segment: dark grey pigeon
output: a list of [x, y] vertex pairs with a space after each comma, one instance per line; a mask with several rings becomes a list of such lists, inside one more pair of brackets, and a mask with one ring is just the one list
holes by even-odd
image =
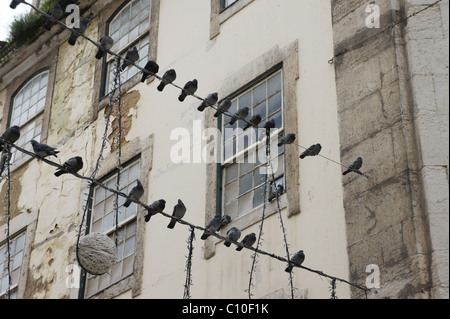
[[63, 15], [65, 13], [57, 1], [49, 11], [48, 13], [51, 17], [52, 18], [48, 18], [44, 26], [46, 30], [50, 31], [53, 25], [55, 25], [57, 20], [59, 20]]
[[303, 159], [308, 156], [317, 156], [320, 152], [322, 148], [321, 144], [316, 144], [311, 146], [301, 154], [300, 158]]
[[98, 48], [95, 58], [99, 60], [100, 59], [104, 57], [107, 52], [107, 51], [111, 49], [114, 43], [114, 41], [111, 37], [107, 36], [105, 36], [101, 38], [100, 41], [101, 48]]
[[59, 169], [53, 174], [57, 177], [61, 175], [66, 174], [69, 172], [74, 173], [76, 173], [83, 168], [83, 161], [81, 157], [80, 156], [76, 156], [69, 159], [62, 165], [65, 169], [66, 170], [60, 169]]
[[123, 71], [129, 66], [135, 63], [139, 60], [139, 53], [136, 46], [133, 47], [133, 48], [128, 51], [122, 64], [121, 69]]
[[198, 111], [203, 112], [207, 107], [211, 107], [215, 105], [218, 101], [218, 93], [216, 92], [208, 95], [202, 102], [198, 108]]
[[266, 130], [268, 134], [272, 128], [273, 130], [275, 127], [275, 121], [276, 120], [272, 119], [271, 120], [265, 123], [264, 127]]
[[228, 215], [223, 215], [221, 218], [221, 224], [219, 228], [216, 230], [218, 231], [222, 228], [229, 224], [231, 221], [231, 217]]
[[221, 226], [221, 218], [220, 216], [216, 216], [213, 218], [207, 223], [205, 229], [208, 230], [204, 232], [201, 237], [202, 240], [206, 240], [210, 235], [210, 233], [215, 233]]
[[262, 120], [261, 115], [257, 114], [251, 117], [251, 118], [247, 124], [244, 128], [244, 131], [251, 127], [253, 127], [257, 128], [259, 124], [260, 124]]
[[[294, 267], [294, 265], [296, 266], [300, 266], [304, 261], [305, 260], [305, 256], [303, 250], [301, 250], [294, 254], [290, 260], [291, 262], [287, 267], [285, 270], [285, 271], [290, 273]], [[294, 264], [291, 264], [292, 263]]]
[[233, 227], [229, 229], [227, 233], [227, 240], [224, 241], [224, 245], [229, 248], [233, 240], [235, 242], [240, 238], [241, 234], [241, 231], [237, 228], [235, 227]]
[[235, 114], [230, 122], [230, 125], [233, 125], [236, 121], [240, 120], [244, 120], [248, 115], [249, 113], [249, 109], [248, 107], [244, 107], [240, 109], [239, 109], [236, 114]]
[[186, 212], [186, 208], [184, 204], [181, 199], [178, 199], [178, 202], [174, 207], [172, 216], [176, 218], [172, 218], [167, 228], [172, 229], [175, 227], [176, 223], [176, 221], [182, 219], [184, 216]]
[[[250, 233], [245, 236], [241, 242], [243, 245], [251, 247], [256, 241], [256, 234], [254, 233]], [[242, 246], [238, 246], [236, 249], [237, 251], [241, 251], [243, 248]]]
[[35, 154], [43, 158], [47, 157], [48, 156], [53, 156], [57, 157], [57, 155], [56, 154], [60, 152], [53, 147], [51, 147], [45, 144], [37, 142], [36, 140], [31, 140], [30, 142], [32, 145], [33, 150]]
[[296, 139], [296, 134], [294, 133], [289, 133], [281, 139], [279, 141], [278, 145], [279, 147], [283, 145], [290, 144], [294, 143]]
[[358, 157], [348, 168], [347, 170], [343, 172], [343, 175], [347, 175], [348, 173], [353, 172], [360, 171], [358, 170], [362, 167], [363, 161], [361, 157]]
[[24, 2], [24, 0], [12, 0], [11, 4], [10, 2], [10, 7], [11, 9], [15, 9], [19, 4]]
[[163, 211], [165, 208], [166, 202], [164, 199], [160, 199], [160, 200], [155, 201], [149, 206], [148, 213], [145, 217], [145, 222], [149, 222], [149, 221], [151, 217], [152, 216], [160, 212], [164, 212]]
[[198, 83], [197, 79], [195, 79], [191, 81], [188, 81], [185, 85], [178, 98], [179, 102], [183, 102], [188, 95], [192, 95], [197, 91], [198, 87]]
[[284, 190], [284, 186], [282, 184], [278, 184], [275, 189], [272, 189], [274, 187], [271, 187], [271, 190], [268, 200], [270, 202], [279, 196], [283, 194]]
[[157, 88], [158, 91], [162, 92], [164, 89], [166, 85], [173, 83], [176, 79], [177, 75], [175, 70], [173, 69], [169, 69], [169, 70], [165, 72], [160, 83]]
[[[144, 189], [142, 184], [138, 178], [137, 183], [137, 185], [132, 188], [128, 196], [129, 197], [136, 201], [140, 201], [138, 200], [143, 196], [144, 192]], [[134, 202], [130, 199], [127, 199], [125, 203], [124, 204], [125, 207], [129, 207], [132, 202]]]
[[141, 82], [145, 82], [146, 79], [152, 75], [157, 74], [159, 70], [159, 65], [154, 61], [150, 61], [152, 60], [148, 61], [144, 68], [146, 70], [150, 72], [151, 74], [144, 72], [143, 73], [142, 77]]
[[214, 115], [214, 117], [218, 118], [220, 115], [226, 112], [228, 112], [232, 104], [232, 102], [230, 98], [227, 98], [221, 102], [218, 109]]
[[80, 34], [84, 34], [90, 21], [89, 19], [83, 19], [79, 21], [79, 27], [74, 27], [73, 29], [77, 32], [74, 32], [72, 31], [68, 41], [69, 44], [73, 46], [76, 44], [76, 41]]
[[[5, 130], [5, 131], [1, 136], [1, 138], [13, 144], [19, 139], [20, 135], [20, 130], [19, 126], [15, 125]], [[2, 151], [5, 144], [4, 143], [0, 141], [0, 151]]]

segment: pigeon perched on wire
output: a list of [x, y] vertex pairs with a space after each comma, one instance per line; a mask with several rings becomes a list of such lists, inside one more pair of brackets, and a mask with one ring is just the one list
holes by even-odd
[[[2, 135], [1, 134], [1, 138], [13, 144], [20, 138], [20, 130], [19, 126], [15, 125], [6, 129]], [[5, 144], [1, 140], [0, 143], [0, 152], [2, 151]]]
[[50, 31], [53, 25], [55, 25], [57, 20], [58, 20], [63, 16], [64, 12], [64, 11], [61, 7], [57, 1], [48, 12], [48, 15], [52, 16], [50, 17], [52, 18], [48, 18], [44, 26], [46, 30]]
[[198, 111], [203, 112], [207, 107], [211, 106], [211, 107], [215, 105], [218, 101], [218, 93], [216, 92], [214, 93], [210, 93], [202, 102], [198, 108]]
[[176, 79], [177, 75], [175, 70], [174, 69], [170, 69], [166, 71], [162, 77], [162, 79], [160, 83], [157, 88], [158, 91], [162, 92], [164, 89], [166, 85], [173, 83]]
[[159, 66], [155, 61], [149, 60], [145, 66], [143, 68], [151, 73], [143, 72], [143, 73], [141, 81], [142, 83], [145, 82], [146, 79], [152, 75], [154, 75], [158, 73], [159, 71]]
[[107, 36], [105, 36], [101, 38], [99, 42], [100, 42], [101, 48], [98, 48], [95, 58], [99, 60], [100, 59], [104, 57], [108, 50], [109, 51], [111, 49], [114, 43], [114, 41], [111, 37]]
[[144, 192], [144, 189], [142, 184], [138, 178], [137, 183], [137, 185], [132, 188], [129, 194], [127, 199], [124, 204], [124, 207], [129, 207], [133, 201], [139, 201], [139, 199], [143, 196]]
[[12, 0], [10, 4], [10, 8], [13, 9], [15, 9], [19, 4], [24, 2], [24, 0]]
[[249, 114], [249, 109], [248, 107], [244, 107], [240, 109], [239, 109], [235, 115], [232, 118], [230, 122], [230, 125], [234, 125], [235, 122], [239, 120], [244, 120]]
[[205, 229], [207, 230], [202, 234], [201, 238], [202, 240], [206, 240], [210, 235], [210, 233], [215, 233], [221, 226], [221, 216], [216, 216], [207, 222]]
[[274, 119], [270, 119], [272, 120], [267, 121], [264, 126], [263, 128], [266, 129], [266, 133], [269, 134], [271, 129], [274, 129], [276, 126], [275, 121]]
[[179, 102], [183, 102], [188, 95], [192, 95], [197, 91], [198, 87], [198, 81], [199, 80], [195, 79], [191, 81], [188, 81], [185, 85], [178, 98]]
[[221, 102], [218, 108], [218, 109], [214, 115], [214, 117], [218, 118], [220, 115], [226, 112], [228, 112], [232, 104], [232, 102], [230, 98], [227, 98]]
[[181, 199], [178, 199], [178, 203], [175, 205], [173, 210], [172, 217], [176, 217], [174, 218], [172, 218], [170, 222], [167, 227], [167, 228], [172, 229], [175, 227], [176, 223], [176, 221], [182, 219], [184, 216], [186, 212], [186, 208], [184, 204]]
[[232, 242], [232, 241], [237, 242], [241, 235], [241, 231], [236, 227], [231, 227], [227, 232], [227, 240], [224, 241], [224, 245], [229, 248]]
[[133, 48], [128, 51], [122, 64], [121, 69], [123, 71], [129, 66], [135, 63], [139, 60], [139, 53], [136, 46], [133, 47]]
[[277, 184], [274, 190], [272, 186], [271, 189], [271, 191], [268, 200], [270, 202], [276, 198], [282, 195], [284, 191], [284, 186], [281, 184]]
[[301, 159], [303, 159], [308, 156], [317, 156], [320, 152], [322, 148], [321, 144], [314, 144], [304, 151], [300, 156]]
[[57, 157], [57, 155], [56, 154], [60, 153], [55, 148], [42, 143], [40, 143], [35, 140], [31, 140], [30, 142], [32, 145], [33, 150], [35, 154], [43, 158], [44, 158], [48, 156], [53, 156]]
[[160, 212], [164, 212], [163, 211], [165, 208], [166, 202], [164, 199], [160, 199], [160, 200], [155, 201], [149, 206], [148, 213], [145, 217], [145, 222], [149, 222], [149, 221], [151, 217], [152, 216]]
[[[257, 238], [255, 233], [250, 233], [245, 236], [241, 242], [244, 245], [250, 247], [255, 243]], [[242, 246], [238, 246], [236, 249], [237, 251], [241, 251], [243, 248]]]
[[221, 218], [221, 224], [219, 228], [216, 230], [218, 231], [227, 225], [231, 222], [231, 217], [228, 215], [223, 215]]
[[53, 174], [58, 177], [58, 176], [69, 173], [76, 173], [83, 168], [83, 161], [81, 157], [80, 156], [76, 156], [67, 160], [62, 166], [65, 169], [60, 168]]
[[300, 266], [304, 261], [305, 260], [305, 256], [303, 250], [301, 250], [294, 254], [290, 260], [291, 264], [290, 262], [289, 264], [285, 270], [285, 271], [290, 273], [294, 267], [294, 265], [296, 266]]
[[257, 128], [260, 123], [261, 123], [262, 119], [261, 115], [257, 114], [253, 116], [252, 116], [248, 123], [247, 124], [244, 128], [244, 131], [251, 127]]
[[278, 145], [279, 147], [283, 145], [292, 144], [295, 142], [296, 138], [296, 134], [294, 133], [290, 133], [284, 136], [284, 137], [280, 139]]
[[78, 21], [79, 26], [77, 27], [73, 27], [74, 31], [71, 31], [71, 34], [69, 38], [68, 43], [73, 46], [76, 44], [76, 41], [79, 36], [84, 34], [90, 21], [90, 20], [86, 18]]
[[346, 175], [351, 172], [357, 172], [362, 167], [363, 161], [361, 157], [358, 157], [348, 168], [347, 170], [343, 172], [343, 175]]

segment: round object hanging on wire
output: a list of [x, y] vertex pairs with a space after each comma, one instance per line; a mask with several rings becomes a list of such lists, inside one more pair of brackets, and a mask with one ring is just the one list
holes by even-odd
[[116, 262], [118, 253], [117, 248], [113, 240], [104, 234], [98, 233], [92, 233], [81, 238], [78, 245], [78, 260], [82, 268], [92, 275], [101, 275], [109, 271]]

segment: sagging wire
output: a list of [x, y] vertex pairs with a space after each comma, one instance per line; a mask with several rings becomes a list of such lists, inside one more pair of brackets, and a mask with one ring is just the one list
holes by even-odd
[[[0, 137], [0, 141], [10, 146], [14, 147], [21, 152], [26, 154], [43, 162], [67, 173], [77, 178], [87, 181], [92, 184], [100, 187], [110, 192], [126, 198], [149, 211], [150, 210], [167, 218], [176, 219], [178, 223], [204, 232], [208, 230], [206, 228], [190, 223], [182, 219], [178, 219], [175, 217], [162, 211], [155, 210], [148, 205], [140, 201], [137, 201], [126, 194], [115, 189], [108, 187], [98, 180], [94, 178], [81, 175], [70, 171], [58, 163], [50, 161], [46, 158], [43, 158], [12, 143]], [[329, 275], [320, 270], [316, 270], [300, 265], [296, 265], [292, 263], [285, 258], [254, 247], [245, 245], [239, 242], [230, 241], [235, 245], [255, 252], [259, 254], [264, 255], [282, 262], [290, 264], [294, 266], [330, 279], [336, 279], [336, 280], [367, 292], [369, 289], [355, 283], [350, 282], [344, 279]], [[220, 240], [228, 240], [227, 238], [215, 232], [210, 234]]]
[[184, 287], [184, 292], [183, 299], [190, 299], [191, 297], [190, 292], [190, 288], [192, 284], [192, 266], [193, 246], [193, 242], [195, 238], [195, 231], [194, 227], [190, 227], [190, 234], [187, 241], [188, 245], [188, 254], [186, 264], [186, 277]]
[[331, 281], [331, 285], [330, 289], [331, 293], [331, 298], [329, 299], [337, 299], [336, 288], [336, 279], [332, 279]]

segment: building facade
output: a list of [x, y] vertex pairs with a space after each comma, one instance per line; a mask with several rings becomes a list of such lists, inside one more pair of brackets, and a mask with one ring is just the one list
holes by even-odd
[[[232, 226], [241, 229], [241, 239], [252, 231], [263, 239], [257, 248], [286, 259], [286, 242], [290, 256], [302, 249], [306, 255], [304, 266], [370, 289], [365, 292], [338, 280], [334, 292], [338, 298], [448, 298], [448, 32], [448, 0], [440, 2], [413, 16], [431, 3], [379, 0], [372, 4], [366, 1], [288, 0], [186, 1], [166, 0], [87, 0], [78, 2], [81, 17], [90, 19], [84, 35], [95, 42], [107, 34], [115, 41], [111, 50], [123, 57], [135, 46], [139, 51], [138, 67], [143, 68], [150, 59], [159, 63], [158, 77], [142, 78], [142, 70], [134, 66], [125, 67], [116, 78], [117, 64], [113, 54], [96, 60], [97, 46], [80, 36], [74, 46], [67, 43], [71, 32], [58, 24], [21, 46], [2, 55], [0, 78], [1, 132], [17, 124], [22, 135], [15, 145], [31, 152], [31, 139], [56, 147], [59, 154], [46, 159], [62, 164], [71, 157], [81, 156], [84, 164], [79, 174], [93, 177], [108, 187], [128, 194], [139, 179], [145, 189], [140, 201], [148, 205], [161, 198], [167, 202], [164, 212], [170, 215], [179, 198], [188, 207], [183, 220], [203, 228], [212, 217], [228, 215], [232, 220], [217, 233], [223, 237]], [[135, 203], [125, 208], [125, 199], [96, 184], [69, 174], [54, 176], [56, 168], [43, 161], [13, 148], [9, 170], [1, 174], [2, 218], [0, 222], [0, 296], [18, 298], [183, 298], [187, 268], [192, 273], [189, 295], [197, 299], [222, 298], [330, 298], [331, 279], [305, 269], [293, 268], [291, 285], [284, 261], [259, 253], [253, 265], [253, 250], [237, 251], [215, 235], [202, 241], [202, 232], [195, 228], [191, 264], [186, 266], [191, 228], [179, 222], [170, 230], [168, 217], [158, 214], [146, 221], [147, 209]], [[266, 144], [263, 133], [253, 129], [243, 131], [244, 121], [233, 122], [228, 115], [214, 116], [214, 108], [198, 111], [201, 100], [192, 95], [179, 102], [180, 87], [194, 79], [199, 80], [196, 95], [203, 98], [217, 91], [219, 104], [230, 98], [230, 115], [248, 106], [249, 116], [260, 115], [263, 124], [273, 119], [270, 174], [266, 174]], [[101, 232], [116, 241], [117, 259], [106, 274], [94, 275], [80, 269], [77, 257], [78, 240]], [[358, 155], [364, 159], [361, 171], [369, 176], [342, 173]], [[176, 69], [176, 80], [159, 91], [160, 78], [168, 69]], [[320, 156], [299, 158], [305, 149], [319, 142], [322, 147]], [[288, 133], [296, 133], [295, 144], [277, 146], [278, 140]], [[268, 201], [272, 184], [284, 186], [277, 198]], [[48, 1], [33, 1], [36, 7], [48, 7]], [[70, 23], [70, 9], [59, 21]]]

